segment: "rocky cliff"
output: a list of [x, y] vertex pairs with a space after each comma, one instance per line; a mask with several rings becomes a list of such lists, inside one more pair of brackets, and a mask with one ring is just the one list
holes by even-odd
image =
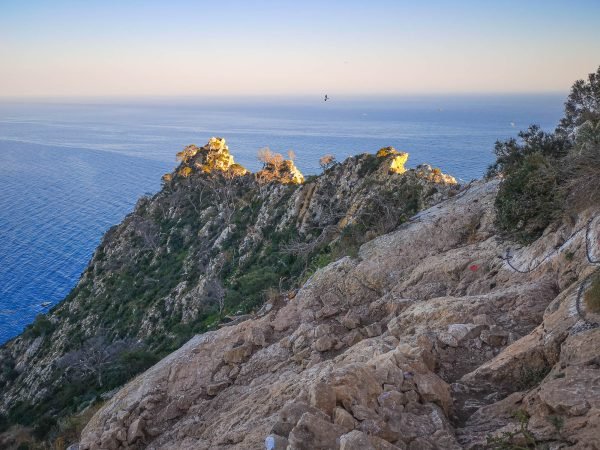
[[[110, 398], [115, 389], [198, 334], [237, 323], [260, 311], [279, 310], [318, 269], [345, 256], [357, 258], [360, 245], [397, 227], [420, 210], [460, 191], [454, 179], [428, 166], [404, 170], [407, 155], [392, 150], [380, 155], [359, 155], [331, 167], [317, 177], [304, 178], [292, 161], [265, 151], [262, 170], [254, 175], [235, 162], [223, 138], [213, 138], [204, 147], [189, 146], [177, 155], [181, 162], [174, 172], [163, 176], [163, 189], [154, 196], [142, 198], [122, 223], [107, 232], [75, 289], [46, 316], [40, 316], [25, 332], [0, 348], [0, 431], [18, 424], [32, 429], [37, 439], [71, 439], [70, 419]], [[226, 376], [210, 385], [224, 383], [230, 372]], [[15, 441], [9, 435], [2, 445]], [[234, 325], [221, 332], [237, 330]]]
[[[409, 155], [385, 147], [375, 155], [358, 155], [305, 180], [291, 161], [265, 151], [262, 170], [254, 175], [235, 163], [223, 139], [215, 138], [203, 147], [189, 146], [179, 153], [180, 167], [164, 177], [164, 187], [156, 196], [140, 199], [133, 213], [107, 233], [76, 288], [62, 303], [1, 349], [0, 426], [13, 426], [0, 440], [0, 445], [9, 448], [25, 440], [17, 433], [32, 429], [35, 436], [60, 448], [77, 440], [81, 449], [151, 448], [156, 449], [448, 449], [599, 448], [600, 406], [600, 317], [584, 302], [600, 263], [600, 203], [554, 222], [537, 241], [526, 247], [516, 246], [497, 234], [494, 204], [501, 180], [478, 181], [460, 188], [452, 177], [424, 164], [411, 171], [403, 167]], [[83, 432], [73, 424], [84, 424], [92, 415]]]
[[[399, 228], [363, 244], [356, 254], [339, 258], [314, 273], [292, 298], [274, 295], [252, 319], [197, 336], [121, 389], [91, 420], [81, 436], [81, 449], [151, 448], [156, 449], [445, 449], [600, 448], [600, 320], [580, 301], [600, 260], [598, 205], [548, 230], [531, 247], [513, 248], [495, 235], [493, 204], [499, 181], [474, 182], [459, 194], [416, 215]], [[311, 188], [297, 192], [296, 211], [302, 211]]]

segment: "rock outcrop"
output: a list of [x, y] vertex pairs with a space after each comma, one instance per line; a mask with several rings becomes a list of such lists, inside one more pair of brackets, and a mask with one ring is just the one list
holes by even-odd
[[[388, 148], [329, 166], [322, 175], [304, 180], [290, 160], [266, 159], [262, 175], [253, 175], [235, 163], [223, 139], [214, 137], [205, 147], [187, 146], [178, 156], [182, 164], [165, 178], [162, 192], [139, 201], [134, 212], [107, 233], [76, 288], [59, 306], [1, 349], [0, 414], [28, 419], [32, 413], [45, 424], [68, 413], [85, 414], [97, 397], [107, 400], [81, 433], [80, 449], [367, 449], [600, 448], [600, 378], [599, 315], [584, 301], [600, 262], [600, 204], [552, 226], [528, 248], [515, 247], [496, 234], [494, 204], [500, 180], [474, 182], [461, 189], [455, 179], [428, 165], [406, 170], [407, 154]], [[102, 372], [77, 369], [98, 342], [102, 343]], [[0, 437], [3, 447], [25, 441], [22, 428]], [[149, 366], [148, 354], [168, 355], [131, 381], [130, 360], [138, 372]]]
[[472, 183], [465, 191], [417, 215], [394, 231], [364, 244], [355, 257], [346, 256], [317, 271], [293, 297], [272, 303], [252, 320], [197, 336], [121, 389], [91, 420], [82, 434], [80, 449], [150, 448], [155, 449], [440, 449], [519, 448], [544, 445], [548, 448], [600, 449], [600, 337], [597, 319], [579, 301], [588, 276], [598, 268], [589, 254], [599, 255], [597, 210], [588, 210], [572, 223], [557, 226], [529, 247], [512, 252], [511, 260], [504, 259], [508, 245], [495, 235], [493, 205], [498, 181]]
[[268, 162], [265, 165], [256, 175], [257, 180], [262, 183], [275, 181], [284, 184], [300, 184], [304, 183], [304, 176], [296, 166], [292, 160], [283, 160], [276, 163]]
[[[196, 170], [208, 174], [215, 172], [231, 172], [232, 175], [238, 176], [242, 176], [250, 172], [241, 165], [235, 163], [234, 158], [231, 154], [224, 138], [216, 137], [212, 137], [205, 146], [201, 147], [190, 145], [177, 154], [177, 159], [182, 162], [176, 173], [185, 178], [189, 176]], [[166, 181], [172, 181], [172, 174], [168, 174], [162, 178]]]
[[392, 147], [384, 147], [379, 150], [375, 155], [379, 158], [386, 158], [391, 157], [391, 162], [389, 166], [390, 172], [402, 174], [406, 171], [405, 165], [409, 157], [408, 153], [404, 152], [400, 152]]
[[[181, 166], [164, 178], [163, 190], [152, 197], [143, 197], [122, 223], [108, 230], [76, 287], [67, 298], [16, 338], [0, 348], [0, 426], [6, 416], [13, 423], [45, 423], [50, 433], [58, 429], [65, 415], [78, 414], [100, 398], [107, 398], [131, 377], [178, 348], [196, 334], [225, 327], [223, 333], [233, 333], [258, 311], [272, 315], [290, 300], [315, 270], [346, 255], [356, 257], [360, 244], [392, 230], [423, 208], [459, 193], [459, 186], [429, 181], [410, 169], [400, 174], [391, 170], [395, 156], [360, 155], [329, 167], [323, 174], [295, 184], [301, 177], [286, 161], [276, 180], [260, 180], [236, 165], [223, 138], [213, 138], [204, 147], [188, 146], [178, 156]], [[206, 400], [215, 399], [234, 387], [233, 378], [248, 376], [241, 366], [255, 355], [257, 348], [271, 345], [272, 329], [253, 330], [252, 343], [244, 341], [223, 350], [218, 376], [212, 376], [202, 392]], [[333, 331], [320, 327], [318, 338], [300, 337], [294, 348], [316, 355], [338, 353], [342, 348]], [[386, 328], [379, 323], [362, 323], [360, 316], [350, 314], [339, 319], [352, 328], [346, 342], [355, 343], [364, 336], [376, 337]], [[145, 440], [152, 421], [142, 416], [134, 425], [133, 417], [114, 439]], [[97, 351], [100, 342], [105, 355], [99, 366], [77, 363]], [[318, 312], [318, 318], [335, 318], [339, 312], [331, 305]]]

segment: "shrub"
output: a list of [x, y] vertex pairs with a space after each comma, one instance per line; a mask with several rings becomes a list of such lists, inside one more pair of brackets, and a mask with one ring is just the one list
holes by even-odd
[[504, 233], [523, 243], [528, 243], [537, 238], [552, 221], [564, 212], [578, 212], [595, 203], [600, 196], [600, 66], [596, 72], [589, 75], [587, 81], [581, 80], [574, 83], [566, 103], [564, 116], [554, 133], [543, 132], [536, 124], [519, 133], [519, 138], [495, 143], [496, 162], [488, 168], [487, 176], [502, 175], [505, 179], [499, 191], [496, 202], [497, 224]]
[[261, 304], [263, 299], [263, 292], [270, 287], [278, 286], [279, 278], [278, 274], [274, 272], [272, 268], [268, 267], [261, 268], [257, 267], [236, 279], [235, 289], [240, 295], [238, 299], [243, 299], [242, 303], [237, 305], [233, 304], [234, 297], [228, 292], [225, 301], [226, 306], [232, 309], [238, 306], [247, 311]]
[[156, 363], [159, 359], [158, 355], [146, 350], [135, 350], [126, 352], [120, 355], [120, 361], [126, 371], [127, 378], [130, 378], [147, 369]]
[[362, 178], [376, 170], [379, 166], [382, 160], [381, 158], [378, 158], [374, 155], [368, 154], [363, 156], [364, 160], [360, 166], [358, 172], [358, 176]]
[[595, 149], [600, 148], [600, 119], [595, 122], [591, 120], [587, 121], [578, 128], [575, 137], [575, 141], [578, 148], [582, 150]]
[[188, 166], [184, 166], [178, 171], [178, 175], [184, 178], [186, 178], [190, 176], [192, 172], [192, 168]]
[[558, 187], [558, 174], [556, 169], [550, 161], [540, 153], [534, 153], [524, 157], [523, 161], [508, 173], [500, 187], [495, 203], [497, 213], [496, 222], [501, 231], [523, 243], [529, 243], [539, 237], [547, 226], [561, 213], [562, 209]]
[[524, 367], [521, 368], [520, 378], [516, 381], [516, 386], [519, 390], [524, 391], [528, 390], [539, 385], [550, 372], [550, 368], [545, 366], [536, 368]]
[[487, 176], [494, 176], [500, 174], [506, 175], [519, 168], [524, 162], [528, 155], [539, 154], [545, 157], [558, 158], [563, 157], [568, 153], [571, 143], [565, 138], [558, 135], [542, 131], [538, 125], [532, 125], [526, 130], [519, 133], [519, 140], [512, 138], [505, 141], [496, 141], [494, 149], [496, 159], [495, 163], [488, 168]]
[[557, 432], [560, 432], [564, 426], [564, 419], [562, 416], [556, 415], [550, 415], [548, 418], [549, 421], [553, 426]]
[[565, 115], [560, 122], [557, 132], [565, 136], [572, 137], [578, 128], [587, 121], [591, 121], [596, 122], [600, 121], [600, 66], [595, 73], [590, 73], [587, 80], [578, 80], [573, 85], [569, 96], [565, 105]]
[[487, 436], [487, 444], [486, 448], [496, 450], [525, 450], [531, 448], [537, 448], [535, 438], [528, 427], [529, 423], [529, 415], [523, 410], [518, 410], [513, 413], [513, 417], [519, 422], [519, 430], [512, 432], [504, 432], [498, 437]]
[[377, 151], [376, 156], [380, 158], [386, 157], [390, 155], [395, 155], [399, 153], [395, 148], [391, 147], [384, 147]]
[[[102, 406], [104, 402], [96, 402], [78, 413], [70, 416], [60, 421], [57, 440], [60, 439], [67, 442], [75, 442], [79, 440], [82, 431], [92, 417]], [[55, 448], [61, 448], [55, 445]]]
[[319, 159], [319, 164], [320, 166], [324, 171], [336, 164], [336, 159], [334, 155], [330, 154], [326, 154]]
[[588, 310], [595, 313], [600, 313], [600, 274], [596, 274], [592, 279], [591, 285], [589, 286], [584, 295], [585, 304]]
[[[600, 143], [595, 142], [600, 137], [588, 136], [584, 138], [578, 136], [578, 142], [574, 152], [567, 158], [564, 164], [564, 175], [565, 181], [561, 187], [568, 209], [572, 211], [577, 212], [597, 203], [600, 196]], [[596, 127], [600, 132], [600, 121]]]
[[36, 423], [32, 433], [34, 437], [40, 440], [45, 438], [50, 432], [57, 424], [56, 420], [52, 417], [48, 416], [42, 416]]
[[260, 171], [255, 174], [256, 180], [262, 184], [267, 184], [274, 181], [277, 181], [283, 184], [301, 184], [305, 181], [303, 176], [293, 163], [294, 153], [291, 149], [288, 153], [289, 159], [285, 160], [283, 156], [279, 153], [274, 153], [267, 147], [259, 150], [257, 156], [263, 167]]
[[35, 319], [35, 320], [28, 330], [28, 334], [34, 337], [42, 336], [51, 334], [55, 328], [55, 324], [50, 321], [46, 316], [42, 314], [38, 314]]

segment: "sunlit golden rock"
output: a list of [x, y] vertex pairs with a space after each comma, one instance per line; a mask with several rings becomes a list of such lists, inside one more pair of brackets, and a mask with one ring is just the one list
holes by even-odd
[[452, 176], [444, 173], [438, 168], [433, 168], [427, 164], [421, 164], [416, 169], [416, 173], [419, 177], [436, 183], [443, 184], [453, 185], [457, 184], [457, 180]]
[[177, 159], [182, 162], [182, 167], [178, 170], [177, 175], [184, 177], [188, 177], [193, 173], [194, 169], [200, 172], [208, 174], [212, 173], [216, 171], [227, 172], [231, 170], [231, 174], [235, 176], [243, 176], [249, 172], [239, 164], [235, 163], [233, 156], [230, 154], [225, 139], [218, 137], [211, 137], [206, 145], [200, 148], [194, 145], [189, 145], [177, 154]]
[[283, 162], [284, 167], [283, 174], [283, 178], [282, 182], [286, 183], [285, 182], [293, 184], [302, 184], [304, 181], [304, 176], [296, 166], [292, 160], [287, 160]]
[[394, 156], [391, 163], [389, 168], [390, 172], [396, 173], [400, 174], [406, 171], [404, 164], [408, 161], [409, 154], [405, 152], [400, 152], [398, 155]]
[[176, 160], [184, 162], [182, 163], [186, 163], [189, 161], [197, 154], [200, 149], [195, 145], [192, 144], [185, 147], [182, 151], [177, 153], [176, 156]]
[[386, 158], [391, 157], [391, 163], [390, 161], [389, 171], [393, 173], [401, 174], [406, 171], [405, 164], [408, 160], [409, 154], [405, 152], [398, 152], [395, 148], [391, 147], [384, 147], [379, 150], [375, 155], [379, 158]]
[[228, 151], [228, 147], [224, 138], [216, 137], [211, 137], [208, 142], [206, 146], [209, 150], [215, 152]]
[[206, 146], [202, 148], [201, 155], [203, 156], [203, 160], [198, 162], [197, 165], [202, 171], [209, 173], [215, 170], [226, 171], [235, 163], [233, 156], [229, 152], [225, 139], [217, 137], [211, 137]]
[[278, 153], [273, 153], [270, 149], [266, 148], [259, 151], [259, 159], [263, 164], [263, 169], [256, 173], [256, 178], [260, 184], [261, 183], [278, 182], [284, 184], [302, 184], [304, 181], [304, 177], [297, 167], [295, 165], [292, 159], [285, 160], [282, 155]]
[[185, 166], [178, 170], [178, 175], [184, 178], [185, 178], [189, 177], [192, 173], [192, 168], [188, 166]]
[[229, 171], [235, 176], [243, 176], [250, 172], [244, 167], [238, 163], [234, 163], [229, 167]]
[[379, 150], [376, 154], [377, 157], [380, 158], [386, 157], [391, 155], [395, 155], [399, 153], [394, 147], [388, 146], [389, 147], [384, 147]]

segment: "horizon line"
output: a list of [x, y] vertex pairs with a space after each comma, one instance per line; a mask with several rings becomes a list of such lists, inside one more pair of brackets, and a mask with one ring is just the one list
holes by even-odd
[[311, 94], [307, 93], [291, 94], [277, 93], [263, 94], [259, 93], [241, 94], [88, 94], [62, 95], [46, 94], [40, 95], [36, 94], [26, 95], [0, 95], [0, 101], [65, 101], [88, 100], [99, 101], [124, 100], [174, 100], [220, 100], [253, 99], [261, 98], [266, 99], [302, 99], [317, 98], [322, 99], [326, 93], [332, 101], [336, 98], [341, 100], [352, 99], [381, 98], [409, 98], [432, 97], [487, 96], [513, 96], [528, 95], [535, 96], [558, 95], [568, 96], [569, 90], [548, 90], [544, 91], [477, 91], [403, 92], [377, 93], [333, 93], [327, 92]]

